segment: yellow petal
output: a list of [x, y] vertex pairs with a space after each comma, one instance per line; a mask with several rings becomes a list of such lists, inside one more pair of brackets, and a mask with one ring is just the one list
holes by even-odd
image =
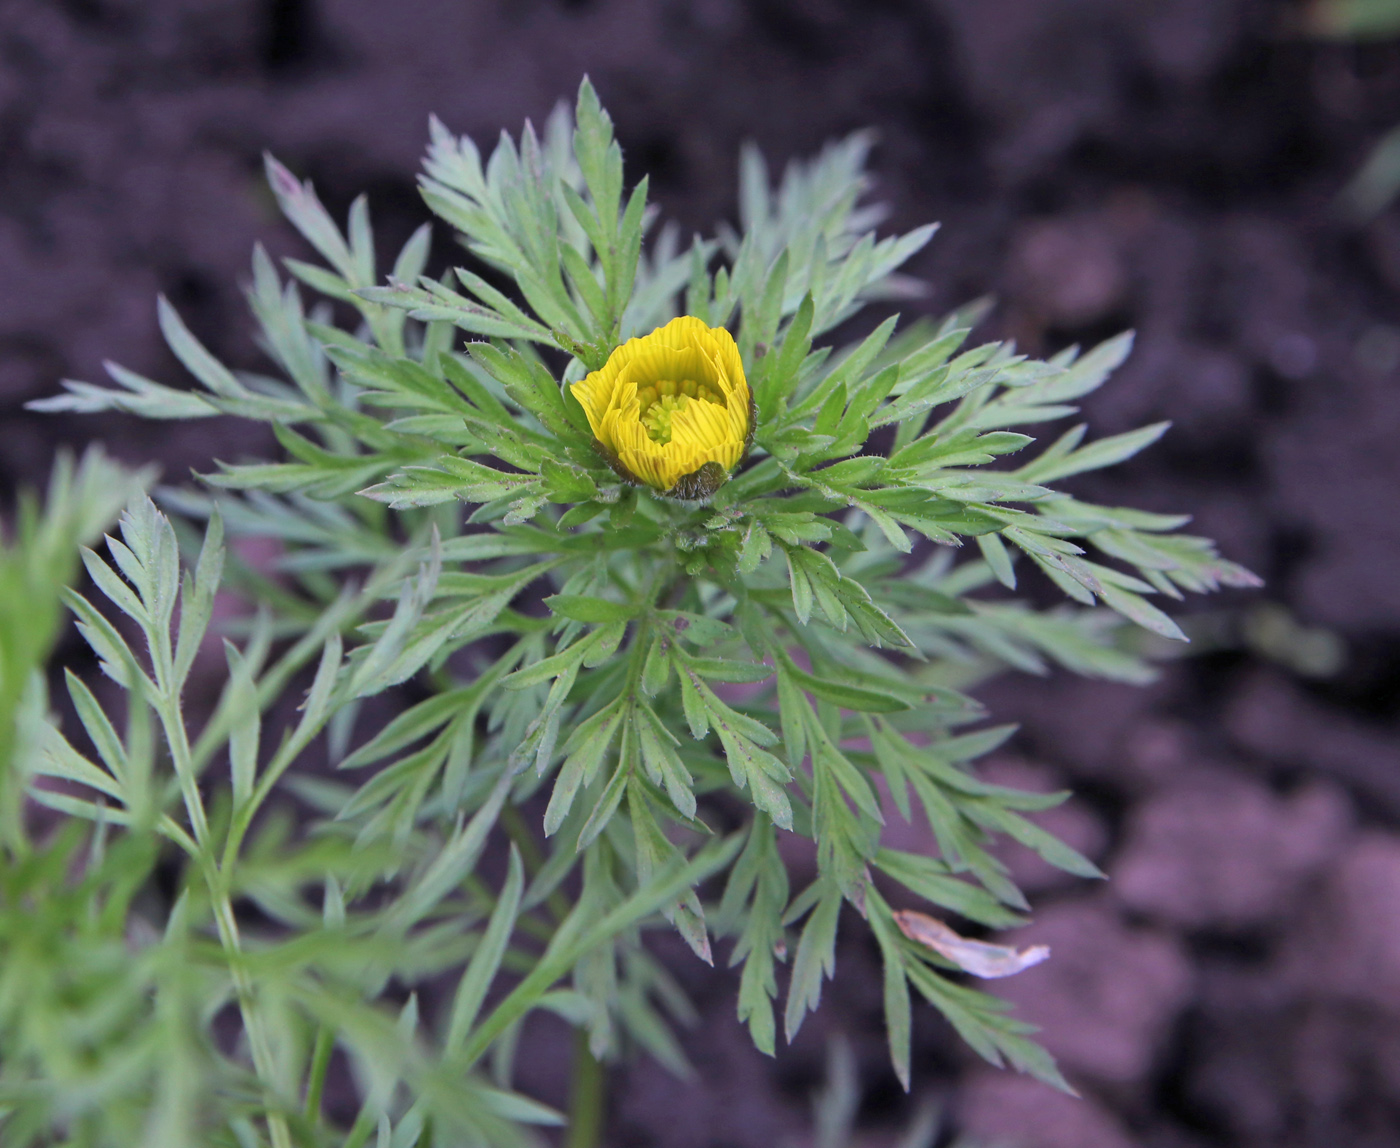
[[[729, 472], [740, 462], [749, 432], [750, 394], [736, 343], [725, 328], [711, 328], [694, 316], [680, 316], [645, 336], [631, 339], [614, 350], [605, 365], [572, 386], [599, 444], [637, 481], [666, 492], [710, 462]], [[675, 394], [669, 420], [669, 442], [656, 441], [642, 419], [646, 412], [638, 396], [643, 390], [651, 402], [667, 391]], [[702, 385], [722, 400], [715, 403], [701, 393], [685, 395], [685, 382]], [[665, 419], [657, 425], [657, 435], [665, 437]]]

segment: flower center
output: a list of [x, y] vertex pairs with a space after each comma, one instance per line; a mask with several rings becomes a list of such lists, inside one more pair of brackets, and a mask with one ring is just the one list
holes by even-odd
[[709, 384], [692, 380], [662, 380], [640, 387], [637, 392], [640, 409], [639, 417], [652, 440], [663, 445], [671, 441], [671, 424], [673, 415], [692, 401], [705, 401], [724, 406], [724, 400], [717, 390]]

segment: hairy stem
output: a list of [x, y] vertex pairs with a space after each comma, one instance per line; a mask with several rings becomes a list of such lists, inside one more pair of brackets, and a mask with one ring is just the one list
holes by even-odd
[[[189, 816], [219, 936], [231, 974], [252, 1056], [255, 1072], [271, 1105], [275, 1092], [275, 1067], [269, 1040], [256, 1005], [254, 987], [243, 962], [240, 936], [225, 882], [215, 857], [177, 691], [167, 686], [158, 700], [158, 711], [171, 752], [172, 761]], [[290, 1129], [284, 1117], [269, 1111], [267, 1121], [273, 1148], [292, 1148]]]

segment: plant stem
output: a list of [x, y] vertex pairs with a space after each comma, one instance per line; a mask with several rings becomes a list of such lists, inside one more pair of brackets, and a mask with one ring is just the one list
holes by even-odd
[[224, 875], [220, 871], [209, 836], [208, 823], [194, 770], [191, 749], [186, 733], [178, 692], [161, 680], [162, 694], [157, 700], [157, 709], [171, 752], [172, 762], [187, 808], [202, 870], [209, 893], [218, 936], [225, 953], [248, 1039], [255, 1072], [267, 1095], [269, 1110], [266, 1118], [273, 1148], [292, 1148], [290, 1130], [285, 1118], [273, 1111], [275, 1092], [275, 1066], [268, 1037], [257, 1008], [254, 987], [244, 965], [239, 933]]
[[316, 1038], [309, 1071], [304, 1112], [308, 1119], [319, 1125], [321, 1117], [321, 1105], [326, 1076], [335, 1042], [333, 1031], [323, 1023], [318, 1030]]
[[588, 1033], [584, 1028], [575, 1029], [568, 1132], [564, 1148], [597, 1148], [600, 1142], [606, 1108], [606, 1076], [604, 1066], [590, 1051]]

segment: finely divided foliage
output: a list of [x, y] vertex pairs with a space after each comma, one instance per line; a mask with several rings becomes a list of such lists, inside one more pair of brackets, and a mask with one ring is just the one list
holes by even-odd
[[[898, 327], [893, 316], [847, 347], [820, 339], [872, 301], [911, 296], [918, 286], [896, 273], [934, 231], [876, 239], [879, 210], [861, 204], [869, 139], [857, 135], [788, 170], [776, 189], [755, 151], [742, 157], [741, 228], [680, 247], [674, 228], [653, 229], [645, 180], [628, 194], [610, 121], [586, 81], [576, 106], [482, 154], [434, 120], [422, 194], [474, 258], [428, 278], [429, 230], [416, 232], [381, 283], [363, 199], [342, 234], [309, 187], [269, 159], [269, 179], [283, 210], [325, 262], [286, 261], [287, 272], [323, 299], [311, 308], [259, 249], [248, 295], [279, 377], [230, 372], [161, 304], [166, 340], [199, 386], [177, 390], [113, 366], [114, 388], [73, 382], [43, 409], [266, 420], [287, 453], [280, 462], [220, 462], [200, 492], [164, 491], [165, 513], [137, 500], [88, 572], [126, 622], [72, 596], [80, 628], [128, 702], [112, 715], [76, 677], [69, 682], [88, 753], [52, 729], [38, 760], [40, 802], [98, 825], [87, 881], [140, 885], [161, 840], [183, 863], [174, 907], [116, 905], [140, 955], [127, 972], [147, 995], [143, 1022], [181, 1032], [187, 1056], [127, 1065], [118, 1092], [99, 1073], [62, 1115], [14, 1089], [1, 1098], [34, 1127], [65, 1119], [79, 1143], [123, 1143], [107, 1108], [173, 1143], [505, 1144], [554, 1114], [510, 1090], [519, 1022], [543, 1008], [582, 1028], [599, 1058], [632, 1043], [685, 1072], [673, 1026], [690, 1008], [643, 938], [664, 917], [700, 959], [738, 965], [738, 1014], [763, 1052], [796, 1034], [834, 970], [838, 927], [870, 931], [882, 954], [890, 1056], [908, 1087], [912, 985], [982, 1056], [1063, 1085], [1053, 1063], [1000, 1001], [963, 982], [954, 964], [900, 932], [895, 912], [916, 907], [996, 930], [1022, 922], [1029, 907], [992, 848], [1002, 835], [1087, 878], [1096, 867], [1026, 817], [1064, 799], [979, 781], [975, 762], [1009, 737], [959, 688], [1005, 668], [1144, 681], [1121, 618], [1169, 639], [1183, 634], [1149, 598], [1255, 582], [1174, 517], [1085, 503], [1057, 489], [1060, 480], [1130, 458], [1165, 427], [1087, 441], [1083, 425], [1041, 442], [1025, 431], [1070, 415], [1128, 354], [1129, 338], [1035, 362], [1006, 344], [965, 345], [983, 306]], [[750, 460], [705, 502], [673, 500], [621, 483], [598, 451], [568, 385], [679, 312], [734, 331], [758, 414]], [[225, 642], [227, 685], [207, 723], [188, 732], [182, 698], [222, 584], [259, 604], [240, 646]], [[887, 817], [928, 820], [938, 853], [918, 856], [881, 844]], [[1028, 566], [1043, 571], [1071, 603], [1038, 611], [1007, 595]], [[377, 730], [356, 719], [363, 700], [412, 680], [411, 705]], [[277, 540], [273, 570], [224, 561], [224, 533]], [[337, 1116], [321, 1101], [336, 1051], [353, 1073], [357, 1110]], [[814, 842], [817, 876], [794, 888], [785, 838]], [[208, 521], [191, 570], [182, 574], [176, 525]], [[145, 850], [133, 878], [111, 873], [118, 848]], [[304, 764], [317, 738], [337, 768], [327, 775]], [[273, 704], [294, 688], [306, 696], [292, 719]]]

